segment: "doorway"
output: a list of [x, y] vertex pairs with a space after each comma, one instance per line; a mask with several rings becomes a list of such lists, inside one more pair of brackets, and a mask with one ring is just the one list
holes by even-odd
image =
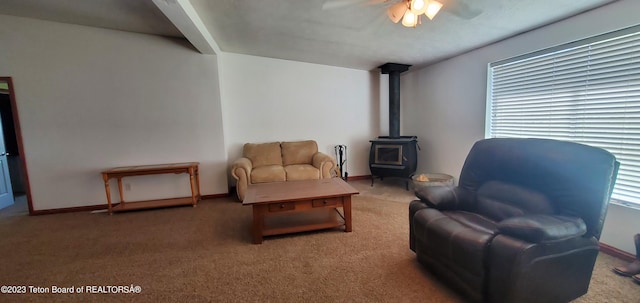
[[[33, 214], [33, 209], [26, 167], [26, 162], [23, 145], [16, 100], [13, 83], [11, 77], [0, 77], [0, 121], [1, 131], [0, 135], [4, 140], [4, 146], [0, 146], [0, 165], [3, 160], [8, 168], [8, 173], [3, 175], [0, 171], [0, 182], [4, 178], [8, 178], [7, 188], [11, 191], [13, 202], [6, 207], [0, 210], [0, 217]], [[4, 186], [3, 183], [0, 188]]]

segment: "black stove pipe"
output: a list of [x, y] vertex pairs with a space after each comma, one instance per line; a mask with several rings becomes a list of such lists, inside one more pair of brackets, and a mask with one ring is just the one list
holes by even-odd
[[389, 137], [394, 138], [400, 138], [400, 74], [403, 72], [408, 70], [411, 65], [398, 64], [394, 63], [387, 63], [380, 66], [381, 74], [389, 74]]

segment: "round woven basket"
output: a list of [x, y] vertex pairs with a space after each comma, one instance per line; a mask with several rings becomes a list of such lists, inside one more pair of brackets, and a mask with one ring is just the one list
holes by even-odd
[[[454, 185], [454, 180], [452, 176], [446, 174], [434, 173], [427, 173], [423, 174], [417, 174], [411, 177], [413, 186], [414, 186], [414, 190], [421, 187], [436, 186], [441, 186]], [[419, 181], [424, 177], [425, 177], [429, 180], [425, 181]]]

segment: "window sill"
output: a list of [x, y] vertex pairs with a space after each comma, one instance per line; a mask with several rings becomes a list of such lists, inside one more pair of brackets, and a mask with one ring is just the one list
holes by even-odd
[[640, 211], [640, 204], [627, 202], [613, 199], [611, 199], [609, 204], [613, 204], [624, 207]]

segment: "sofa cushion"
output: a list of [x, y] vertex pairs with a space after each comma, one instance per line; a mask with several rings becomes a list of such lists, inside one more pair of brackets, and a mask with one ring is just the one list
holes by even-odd
[[293, 165], [288, 165], [283, 167], [286, 173], [286, 181], [297, 180], [320, 179], [320, 170], [311, 165], [307, 164], [297, 164]]
[[267, 165], [282, 165], [282, 154], [279, 142], [274, 142], [270, 143], [261, 143], [257, 144], [253, 143], [246, 143], [243, 148], [243, 155], [251, 160], [253, 168], [259, 167]]
[[306, 141], [290, 142], [281, 142], [282, 152], [282, 162], [284, 166], [295, 164], [312, 164], [313, 156], [318, 150], [316, 141], [311, 140]]
[[280, 165], [265, 165], [260, 167], [252, 169], [251, 174], [251, 183], [262, 183], [269, 182], [286, 181], [286, 176], [284, 168]]

